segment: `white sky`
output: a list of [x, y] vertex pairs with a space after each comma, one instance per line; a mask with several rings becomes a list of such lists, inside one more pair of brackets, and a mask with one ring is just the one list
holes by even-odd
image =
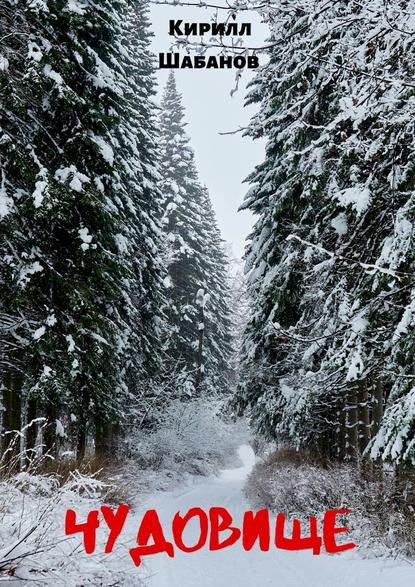
[[[239, 85], [239, 91], [231, 98], [230, 91], [235, 87], [235, 69], [196, 69], [175, 70], [178, 87], [183, 96], [183, 102], [186, 109], [187, 131], [191, 138], [201, 182], [207, 185], [216, 212], [219, 225], [224, 239], [232, 244], [234, 255], [242, 257], [245, 239], [249, 233], [253, 223], [253, 217], [247, 212], [237, 212], [249, 185], [241, 183], [246, 177], [264, 157], [264, 142], [245, 137], [240, 133], [222, 136], [218, 132], [227, 132], [246, 126], [257, 107], [243, 107], [246, 83], [252, 78], [254, 70], [243, 70], [243, 76]], [[150, 12], [153, 31], [155, 35], [152, 48], [155, 53], [169, 52], [172, 39], [168, 34], [169, 19], [182, 20], [186, 22], [210, 22], [214, 12], [207, 8], [153, 5]], [[267, 27], [261, 23], [258, 15], [253, 12], [245, 12], [237, 21], [252, 23], [252, 36], [243, 38], [252, 46], [260, 46], [267, 36]], [[161, 93], [170, 69], [158, 70], [158, 75]]]

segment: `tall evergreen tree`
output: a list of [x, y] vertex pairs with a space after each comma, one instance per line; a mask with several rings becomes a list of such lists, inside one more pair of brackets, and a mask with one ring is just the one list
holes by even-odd
[[[156, 355], [153, 348], [157, 335], [154, 323], [160, 303], [157, 294], [159, 268], [155, 259], [159, 235], [157, 227], [157, 192], [154, 186], [152, 125], [148, 102], [152, 93], [150, 56], [147, 51], [147, 21], [134, 13], [135, 3], [127, 1], [67, 3], [2, 0], [1, 36], [5, 41], [0, 74], [1, 166], [1, 275], [2, 287], [0, 307], [4, 313], [20, 317], [27, 330], [25, 346], [19, 356], [22, 378], [12, 371], [3, 374], [1, 382], [15, 394], [31, 398], [53, 419], [63, 405], [77, 423], [78, 446], [81, 456], [85, 449], [86, 434], [91, 425], [119, 418], [128, 383], [126, 371], [134, 356], [132, 347], [143, 364]], [[126, 25], [136, 28], [134, 35], [123, 32]]]
[[229, 260], [224, 247], [224, 242], [217, 224], [215, 213], [207, 190], [204, 186], [202, 193], [203, 214], [202, 218], [203, 224], [202, 229], [205, 235], [205, 241], [207, 246], [204, 250], [206, 281], [207, 285], [205, 293], [208, 297], [204, 314], [205, 331], [207, 350], [204, 363], [206, 372], [213, 388], [219, 391], [226, 391], [229, 387], [230, 364], [233, 342], [232, 329], [231, 288], [229, 272]]
[[[254, 309], [245, 339], [245, 378], [238, 397], [241, 407], [251, 407], [258, 427], [271, 436], [302, 446], [313, 446], [328, 455], [354, 459], [364, 452], [373, 436], [372, 456], [392, 459], [396, 462], [413, 461], [413, 413], [411, 408], [413, 363], [409, 355], [412, 350], [411, 287], [414, 263], [410, 242], [413, 237], [412, 189], [413, 185], [412, 118], [414, 88], [411, 83], [413, 42], [405, 17], [413, 2], [403, 2], [393, 9], [375, 1], [363, 5], [347, 2], [317, 3], [310, 12], [309, 3], [296, 1], [293, 12], [286, 12], [284, 1], [274, 7], [280, 18], [273, 19], [270, 60], [253, 85], [250, 100], [261, 101], [261, 112], [252, 125], [251, 133], [268, 136], [267, 158], [249, 179], [254, 183], [244, 205], [260, 216], [247, 249]], [[384, 401], [389, 407], [382, 418]]]
[[184, 111], [173, 73], [168, 80], [163, 97], [160, 121], [162, 158], [161, 156], [163, 207], [162, 223], [166, 238], [165, 256], [169, 274], [168, 278], [169, 300], [167, 311], [172, 330], [172, 334], [166, 349], [167, 353], [179, 367], [185, 387], [191, 394], [201, 381], [208, 387], [219, 386], [224, 387], [224, 376], [228, 368], [230, 346], [227, 271], [227, 261], [207, 190], [200, 185], [195, 165], [194, 155], [185, 132]]

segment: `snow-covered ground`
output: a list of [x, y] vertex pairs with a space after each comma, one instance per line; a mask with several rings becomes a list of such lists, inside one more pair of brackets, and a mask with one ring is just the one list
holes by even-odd
[[[103, 521], [98, 532], [97, 547], [94, 555], [89, 556], [84, 553], [80, 534], [65, 539], [63, 527], [66, 508], [73, 507], [83, 522], [91, 509], [99, 509], [101, 499], [78, 495], [75, 486], [85, 485], [94, 494], [94, 480], [78, 477], [50, 497], [46, 485], [42, 490], [46, 497], [42, 497], [39, 487], [23, 492], [13, 485], [8, 485], [7, 495], [3, 490], [2, 514], [0, 528], [0, 557], [11, 550], [16, 562], [8, 564], [0, 573], [0, 582], [25, 587], [48, 585], [67, 587], [91, 586], [96, 587], [236, 587], [359, 587], [363, 584], [367, 587], [412, 587], [415, 583], [415, 566], [402, 561], [360, 558], [357, 551], [335, 556], [322, 555], [314, 556], [308, 552], [290, 552], [273, 549], [262, 553], [255, 548], [247, 553], [239, 543], [220, 551], [212, 552], [206, 547], [194, 553], [187, 554], [175, 549], [175, 558], [171, 559], [165, 553], [143, 557], [141, 568], [135, 568], [128, 551], [134, 546], [138, 527], [145, 510], [157, 509], [167, 539], [171, 539], [170, 528], [174, 516], [179, 510], [182, 515], [195, 506], [207, 511], [212, 506], [224, 507], [231, 513], [236, 525], [240, 527], [244, 512], [252, 509], [244, 495], [245, 481], [255, 463], [255, 456], [248, 444], [239, 448], [240, 467], [224, 470], [217, 476], [190, 478], [175, 490], [155, 492], [147, 498], [140, 491], [133, 500], [129, 516], [112, 553], [105, 555], [104, 548], [108, 532]], [[184, 544], [196, 544], [199, 533], [191, 521], [184, 532]], [[21, 561], [17, 560], [22, 552], [27, 553]], [[21, 543], [21, 538], [27, 534], [30, 538]], [[27, 478], [26, 484], [32, 479], [32, 484], [38, 478]]]
[[[400, 561], [375, 559], [369, 560], [360, 558], [356, 551], [342, 555], [330, 556], [323, 554], [317, 557], [307, 552], [289, 552], [274, 549], [264, 553], [254, 549], [245, 553], [241, 545], [237, 544], [221, 551], [211, 552], [206, 548], [190, 554], [176, 552], [175, 558], [171, 559], [165, 554], [147, 557], [142, 572], [147, 578], [149, 587], [274, 587], [278, 584], [282, 587], [355, 587], [363, 585], [367, 587], [390, 587], [395, 584], [404, 587], [413, 587], [415, 583], [415, 566]], [[242, 467], [222, 471], [220, 476], [207, 479], [179, 490], [154, 496], [145, 503], [145, 509], [156, 508], [164, 528], [168, 528], [176, 512], [186, 513], [191, 507], [200, 507], [206, 511], [213, 506], [227, 507], [237, 524], [241, 523], [244, 512], [250, 509], [243, 492], [245, 481], [255, 462], [255, 457], [251, 447], [244, 445], [239, 450], [239, 456], [242, 462]], [[189, 525], [184, 534], [185, 543], [192, 544], [197, 542], [196, 526]], [[171, 537], [166, 529], [166, 538]]]

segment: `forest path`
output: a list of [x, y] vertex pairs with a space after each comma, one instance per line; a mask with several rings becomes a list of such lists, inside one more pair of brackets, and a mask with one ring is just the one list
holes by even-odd
[[[390, 587], [398, 584], [402, 587], [413, 587], [415, 583], [415, 566], [392, 560], [366, 560], [359, 558], [355, 551], [335, 556], [314, 556], [308, 552], [290, 552], [272, 549], [268, 552], [260, 552], [255, 548], [249, 552], [244, 551], [241, 544], [237, 544], [218, 552], [210, 552], [206, 547], [194, 553], [188, 554], [176, 550], [175, 558], [171, 559], [165, 553], [144, 558], [148, 587], [330, 587]], [[226, 507], [239, 527], [244, 513], [250, 507], [243, 493], [244, 484], [255, 462], [255, 456], [251, 448], [245, 445], [239, 448], [239, 456], [243, 464], [238, 468], [222, 471], [218, 477], [205, 480], [195, 485], [178, 491], [156, 495], [146, 503], [146, 509], [156, 508], [168, 540], [171, 534], [167, 531], [176, 512], [186, 513], [191, 507], [200, 507], [206, 511], [213, 506]], [[196, 544], [199, 535], [196, 525], [189, 524], [184, 533], [185, 544]]]

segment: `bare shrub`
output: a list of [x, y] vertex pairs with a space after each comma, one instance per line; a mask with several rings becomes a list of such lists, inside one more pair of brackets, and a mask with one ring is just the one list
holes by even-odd
[[157, 413], [157, 425], [152, 432], [137, 429], [131, 432], [126, 443], [127, 453], [134, 464], [135, 471], [145, 471], [145, 477], [152, 486], [154, 479], [150, 479], [152, 470], [158, 478], [161, 489], [169, 479], [179, 478], [186, 474], [193, 475], [207, 475], [213, 473], [219, 468], [228, 464], [229, 457], [233, 456], [239, 445], [246, 441], [246, 428], [236, 423], [229, 423], [220, 417], [222, 403], [198, 398], [193, 400], [182, 401], [178, 399], [172, 401]]
[[386, 551], [390, 554], [410, 556], [415, 555], [415, 507], [414, 486], [411, 480], [405, 477], [399, 478], [390, 472], [377, 470], [367, 466], [358, 470], [355, 466], [344, 464], [326, 464], [313, 457], [310, 453], [288, 449], [273, 451], [263, 462], [258, 462], [248, 479], [246, 487], [246, 495], [256, 509], [265, 508], [275, 512], [283, 512], [292, 517], [306, 519], [311, 515], [322, 516], [326, 510], [347, 508], [353, 512], [346, 518], [352, 538], [366, 554], [372, 553], [378, 555]]
[[[103, 563], [103, 547], [98, 548], [95, 565], [88, 566], [79, 547], [80, 536], [68, 537], [64, 536], [63, 524], [66, 510], [74, 507], [83, 519], [91, 509], [98, 509], [103, 503], [110, 504], [128, 503], [128, 484], [121, 480], [122, 472], [112, 467], [108, 469], [102, 459], [95, 458], [88, 462], [79, 462], [72, 458], [55, 458], [50, 454], [43, 455], [33, 450], [18, 451], [22, 431], [17, 431], [7, 439], [10, 450], [5, 451], [0, 461], [0, 581], [15, 581], [19, 585], [53, 580], [54, 584], [72, 587], [78, 586], [81, 574], [86, 584], [99, 585], [122, 584], [141, 585], [140, 581], [126, 576], [125, 570], [116, 568], [119, 561], [115, 560], [113, 564]], [[124, 567], [130, 570], [130, 565]]]

